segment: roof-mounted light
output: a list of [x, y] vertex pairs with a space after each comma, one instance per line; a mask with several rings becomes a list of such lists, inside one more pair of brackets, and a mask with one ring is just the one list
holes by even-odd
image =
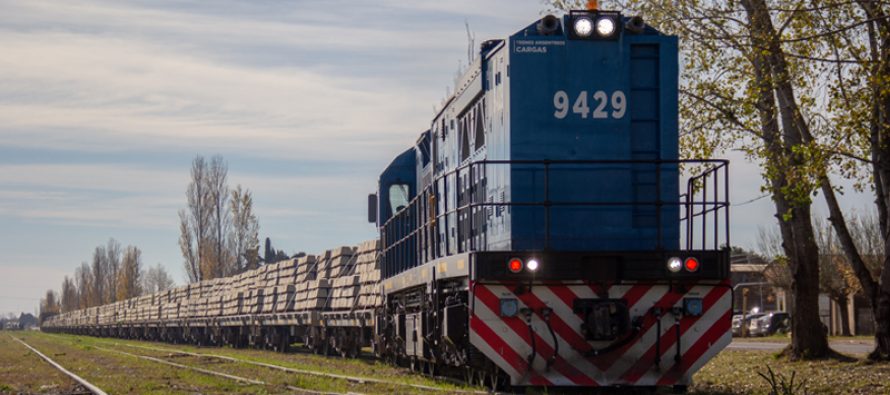
[[613, 17], [607, 16], [602, 16], [597, 19], [596, 24], [596, 30], [599, 37], [606, 38], [611, 37], [616, 31], [616, 21]]
[[585, 16], [575, 18], [573, 25], [573, 28], [576, 35], [581, 38], [586, 38], [590, 37], [593, 31], [593, 22], [590, 18]]

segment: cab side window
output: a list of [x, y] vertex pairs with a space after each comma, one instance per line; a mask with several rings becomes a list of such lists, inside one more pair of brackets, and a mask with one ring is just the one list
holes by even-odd
[[407, 206], [409, 202], [410, 191], [408, 184], [392, 184], [389, 188], [389, 203], [392, 214], [396, 213]]

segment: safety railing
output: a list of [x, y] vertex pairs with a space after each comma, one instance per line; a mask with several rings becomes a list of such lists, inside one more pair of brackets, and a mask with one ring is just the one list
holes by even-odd
[[[581, 208], [612, 207], [654, 208], [657, 249], [663, 248], [664, 207], [675, 207], [682, 212], [675, 224], [681, 237], [680, 246], [688, 250], [718, 249], [729, 244], [729, 182], [728, 161], [717, 159], [689, 160], [485, 160], [470, 162], [438, 176], [412, 199], [406, 207], [396, 213], [381, 226], [383, 276], [387, 277], [431, 260], [471, 251], [486, 251], [489, 244], [484, 239], [487, 210], [511, 210], [516, 207], [538, 207], [544, 210], [544, 249], [550, 249], [552, 234], [552, 212], [554, 208], [577, 207]], [[551, 182], [554, 169], [581, 171], [586, 167], [590, 171], [600, 171], [606, 168], [619, 168], [636, 171], [648, 171], [654, 174], [654, 197], [650, 199], [606, 200], [555, 200]], [[486, 172], [493, 166], [508, 166], [509, 170], [538, 168], [542, 172], [541, 199], [532, 201], [490, 201], [485, 184]], [[683, 171], [700, 170], [687, 179], [684, 191], [677, 194], [675, 199], [663, 199], [664, 175], [679, 176]]]

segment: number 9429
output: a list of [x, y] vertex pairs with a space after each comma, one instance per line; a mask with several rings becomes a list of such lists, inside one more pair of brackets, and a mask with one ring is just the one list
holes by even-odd
[[555, 93], [553, 98], [554, 112], [554, 117], [558, 119], [564, 119], [569, 113], [570, 108], [573, 114], [577, 114], [583, 119], [590, 117], [594, 119], [622, 119], [626, 112], [627, 103], [625, 93], [619, 90], [615, 91], [610, 95], [603, 91], [596, 91], [591, 96], [591, 102], [595, 105], [592, 111], [588, 101], [588, 91], [581, 91], [577, 97], [571, 105], [569, 95], [564, 91], [560, 90]]

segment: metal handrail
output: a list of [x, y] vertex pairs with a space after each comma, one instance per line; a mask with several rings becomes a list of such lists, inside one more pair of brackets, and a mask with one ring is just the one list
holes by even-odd
[[[434, 259], [451, 253], [451, 238], [455, 239], [457, 253], [477, 250], [476, 241], [475, 213], [482, 207], [545, 207], [545, 247], [550, 245], [550, 207], [652, 206], [656, 208], [659, 249], [662, 241], [662, 225], [661, 214], [663, 206], [684, 206], [685, 212], [678, 220], [678, 224], [686, 223], [686, 250], [692, 249], [695, 229], [693, 222], [698, 218], [702, 218], [702, 250], [707, 248], [707, 222], [709, 214], [713, 214], [714, 232], [713, 248], [719, 248], [719, 211], [724, 210], [724, 240], [729, 245], [728, 160], [720, 159], [632, 160], [483, 160], [470, 162], [439, 175], [402, 209], [395, 213], [382, 226], [382, 257], [398, 247], [410, 247], [406, 244], [415, 240], [416, 259], [428, 260], [425, 254], [431, 254]], [[550, 201], [549, 171], [551, 167], [563, 165], [642, 165], [653, 166], [656, 173], [657, 200], [651, 201]], [[488, 165], [530, 165], [543, 166], [544, 187], [544, 200], [520, 202], [477, 202], [474, 168]], [[672, 164], [679, 165], [687, 164], [708, 165], [706, 170], [688, 179], [686, 193], [680, 194], [676, 201], [661, 200], [661, 166]], [[431, 210], [427, 199], [441, 183], [443, 191], [442, 212], [435, 206], [436, 216], [427, 215]], [[430, 232], [429, 228], [437, 225], [444, 220], [445, 238], [445, 253], [440, 252], [440, 235], [438, 227], [424, 238], [421, 232]], [[451, 176], [458, 189], [455, 198], [455, 207], [449, 210], [448, 185]], [[454, 230], [455, 236], [450, 235], [449, 218], [456, 214], [458, 223]], [[463, 221], [469, 221], [468, 230], [472, 234], [468, 237], [462, 237]], [[712, 179], [713, 200], [708, 200], [708, 184]], [[466, 179], [466, 172], [470, 175], [468, 186], [462, 188], [461, 181]], [[389, 232], [395, 225], [403, 230], [394, 235]], [[467, 219], [461, 219], [461, 214], [469, 212]], [[721, 189], [720, 184], [721, 169], [724, 181]], [[701, 199], [696, 199], [698, 191], [702, 192]], [[722, 200], [719, 195], [719, 189], [723, 190]], [[399, 238], [395, 240], [389, 240], [394, 236]]]

